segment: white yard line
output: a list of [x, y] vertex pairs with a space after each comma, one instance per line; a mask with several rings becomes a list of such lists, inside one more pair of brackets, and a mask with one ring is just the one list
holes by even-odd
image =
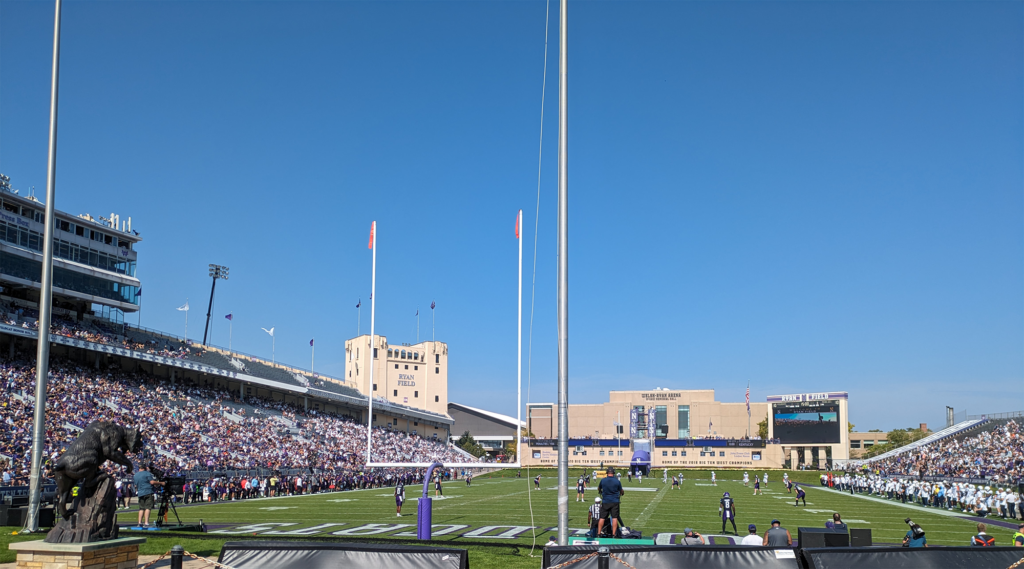
[[642, 528], [650, 516], [654, 509], [660, 502], [667, 492], [670, 486], [664, 486], [653, 498], [649, 504], [645, 508], [636, 519], [635, 524], [637, 528]]

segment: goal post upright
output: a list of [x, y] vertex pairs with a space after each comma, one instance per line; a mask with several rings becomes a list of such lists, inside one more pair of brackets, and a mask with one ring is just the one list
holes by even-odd
[[[517, 297], [517, 406], [516, 425], [514, 426], [515, 460], [509, 463], [470, 462], [466, 463], [452, 463], [446, 466], [465, 468], [518, 468], [522, 466], [521, 458], [522, 430], [522, 281], [522, 209], [517, 212], [516, 225], [516, 236], [518, 248]], [[418, 462], [375, 462], [371, 460], [372, 444], [374, 358], [375, 315], [376, 249], [376, 221], [371, 223], [371, 230], [369, 247], [372, 251], [370, 337], [368, 403], [366, 467], [371, 468], [429, 468], [433, 466], [439, 466], [438, 461]]]

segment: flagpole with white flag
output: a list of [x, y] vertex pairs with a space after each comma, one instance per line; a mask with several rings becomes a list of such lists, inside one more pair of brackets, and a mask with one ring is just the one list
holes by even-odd
[[186, 346], [188, 343], [187, 332], [188, 316], [189, 306], [188, 297], [185, 304], [181, 307], [177, 308], [178, 311], [185, 311], [185, 336], [184, 338]]
[[266, 332], [271, 336], [272, 340], [272, 363], [276, 365], [276, 338], [274, 333], [275, 327], [273, 327], [269, 330], [261, 327], [262, 330]]
[[373, 402], [374, 398], [373, 383], [374, 357], [373, 359], [375, 312], [375, 283], [376, 261], [376, 222], [372, 221], [371, 228], [369, 246], [372, 252], [371, 287], [371, 309], [369, 366], [370, 370], [369, 375], [369, 383], [367, 391], [368, 395], [368, 408], [367, 449], [366, 462], [371, 463], [371, 457], [373, 410]]

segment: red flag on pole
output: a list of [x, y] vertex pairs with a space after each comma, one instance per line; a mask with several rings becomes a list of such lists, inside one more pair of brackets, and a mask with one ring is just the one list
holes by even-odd
[[517, 215], [515, 229], [515, 235], [517, 239], [518, 239], [520, 235], [519, 232], [520, 218], [521, 216], [518, 212]]
[[368, 247], [369, 249], [373, 249], [374, 243], [374, 236], [375, 222], [371, 222], [371, 228]]

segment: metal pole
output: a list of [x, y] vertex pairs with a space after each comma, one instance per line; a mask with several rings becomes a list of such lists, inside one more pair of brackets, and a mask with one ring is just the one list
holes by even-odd
[[204, 333], [203, 346], [207, 345], [207, 336], [209, 328], [210, 319], [211, 315], [217, 277], [214, 275], [211, 289], [211, 293], [209, 302], [208, 309], [206, 324], [204, 329]]
[[371, 223], [371, 233], [370, 246], [372, 253], [371, 294], [371, 319], [369, 363], [370, 370], [369, 375], [369, 383], [367, 391], [368, 395], [368, 417], [366, 463], [371, 463], [372, 426], [373, 418], [372, 410], [374, 394], [373, 389], [373, 374], [374, 364], [373, 357], [375, 326], [375, 283], [376, 261], [376, 221]]
[[568, 142], [567, 99], [567, 0], [560, 1], [559, 73], [559, 126], [558, 149], [557, 295], [558, 341], [558, 525], [558, 545], [567, 546], [568, 532], [568, 242], [568, 212], [568, 166], [567, 162]]
[[182, 545], [174, 545], [171, 550], [170, 565], [171, 569], [182, 569], [183, 565], [184, 553], [184, 549]]
[[516, 442], [515, 446], [516, 452], [514, 460], [515, 464], [521, 464], [521, 455], [520, 450], [522, 429], [521, 413], [522, 415], [521, 400], [522, 344], [522, 225], [522, 210], [520, 209], [518, 215], [517, 225], [518, 233], [518, 294], [517, 298], [518, 302], [518, 336], [517, 359], [517, 421], [515, 430]]
[[41, 501], [41, 466], [45, 459], [44, 452], [45, 421], [49, 354], [49, 342], [52, 306], [53, 249], [57, 123], [59, 62], [61, 7], [61, 0], [55, 0], [55, 13], [50, 115], [47, 186], [41, 289], [40, 293], [37, 348], [35, 404], [34, 408], [32, 454], [28, 516], [26, 528], [29, 532], [37, 532], [39, 528], [39, 509]]

